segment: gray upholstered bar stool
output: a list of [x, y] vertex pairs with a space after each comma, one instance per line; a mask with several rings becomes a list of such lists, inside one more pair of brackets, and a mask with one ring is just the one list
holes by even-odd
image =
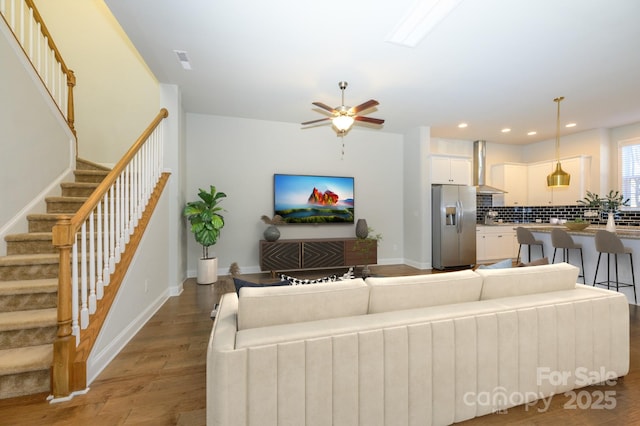
[[528, 261], [531, 262], [531, 247], [538, 244], [541, 248], [542, 258], [544, 258], [544, 248], [542, 240], [536, 240], [532, 233], [527, 229], [523, 227], [516, 227], [516, 234], [519, 247], [516, 262], [517, 264], [520, 260], [521, 249], [523, 245], [528, 245]]
[[[596, 249], [599, 253], [598, 260], [595, 273], [593, 286], [606, 284], [606, 285], [609, 290], [611, 284], [610, 273], [610, 257], [613, 253], [615, 262], [615, 279], [616, 291], [619, 291], [619, 287], [633, 287], [634, 293], [634, 300], [637, 305], [637, 299], [635, 285], [635, 279], [633, 266], [632, 249], [624, 246], [618, 236], [614, 233], [603, 230], [598, 230], [595, 235], [595, 243]], [[629, 256], [632, 278], [632, 283], [620, 283], [618, 279], [618, 254], [628, 254]], [[602, 253], [607, 253], [607, 281], [596, 282], [599, 265]]]
[[562, 229], [554, 228], [551, 233], [552, 246], [554, 247], [554, 251], [552, 261], [551, 263], [555, 263], [556, 253], [557, 249], [562, 249], [562, 258], [564, 262], [570, 263], [569, 258], [569, 250], [578, 250], [580, 255], [580, 259], [582, 270], [582, 274], [577, 276], [583, 278], [583, 283], [586, 283], [584, 268], [582, 245], [575, 243], [571, 236], [567, 232]]

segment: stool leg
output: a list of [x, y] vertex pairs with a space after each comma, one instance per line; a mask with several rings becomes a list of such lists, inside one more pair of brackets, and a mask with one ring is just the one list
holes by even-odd
[[616, 291], [619, 291], [619, 287], [618, 272], [618, 261], [617, 254], [618, 253], [614, 254], [615, 264], [616, 283]]
[[593, 286], [595, 286], [597, 278], [598, 268], [599, 270], [599, 265], [602, 253], [599, 253], [597, 264], [596, 268], [593, 282]]
[[607, 253], [607, 289], [610, 289], [610, 253]]
[[629, 253], [630, 258], [630, 262], [632, 275], [632, 281], [634, 293], [634, 301], [636, 305], [637, 303], [637, 297], [636, 293], [635, 280], [633, 264], [632, 253]]
[[522, 245], [521, 243], [519, 246], [517, 257], [516, 260], [516, 264], [518, 264], [520, 260], [520, 256]]
[[551, 263], [555, 263], [555, 259], [557, 248], [554, 248], [554, 251], [552, 261]]
[[528, 245], [528, 261], [530, 264], [531, 260], [531, 253], [532, 249], [531, 245]]
[[583, 255], [582, 248], [579, 249], [580, 253], [581, 263], [582, 269], [582, 273], [583, 283], [586, 284], [586, 273], [584, 268]]
[[544, 245], [541, 244], [540, 247], [541, 247], [542, 257], [542, 258], [546, 257], [544, 255]]

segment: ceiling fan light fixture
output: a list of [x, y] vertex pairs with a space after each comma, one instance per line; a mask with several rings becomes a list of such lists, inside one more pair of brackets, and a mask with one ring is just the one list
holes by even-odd
[[333, 125], [335, 126], [337, 130], [341, 132], [345, 132], [350, 129], [354, 122], [354, 118], [348, 115], [340, 115], [338, 116], [333, 118], [332, 121]]
[[554, 99], [557, 104], [557, 114], [556, 137], [556, 167], [555, 171], [547, 176], [547, 187], [566, 187], [570, 185], [570, 174], [562, 170], [560, 159], [559, 149], [560, 145], [560, 102], [564, 99], [563, 95]]

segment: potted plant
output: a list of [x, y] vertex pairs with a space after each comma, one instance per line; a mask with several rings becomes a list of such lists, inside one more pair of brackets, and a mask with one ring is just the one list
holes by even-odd
[[615, 232], [615, 219], [614, 215], [620, 210], [620, 207], [629, 206], [630, 200], [629, 198], [625, 199], [623, 195], [618, 191], [611, 190], [605, 197], [601, 197], [597, 194], [587, 191], [586, 197], [582, 200], [578, 200], [578, 203], [587, 207], [594, 208], [599, 211], [606, 212], [608, 215], [606, 230], [611, 232]]
[[220, 235], [220, 231], [224, 226], [224, 218], [220, 213], [223, 209], [217, 205], [226, 197], [225, 193], [217, 191], [215, 186], [211, 185], [209, 191], [199, 189], [199, 201], [188, 202], [184, 208], [183, 214], [189, 221], [191, 225], [191, 229], [197, 242], [203, 246], [203, 254], [198, 264], [197, 284], [210, 284], [217, 281], [217, 258], [209, 256], [208, 248], [216, 243]]
[[379, 243], [382, 239], [382, 234], [374, 232], [376, 231], [371, 227], [367, 227], [367, 234], [364, 238], [358, 237], [355, 242], [353, 246], [353, 250], [362, 253], [362, 259], [365, 263], [362, 269], [362, 278], [370, 277], [370, 272], [367, 261], [369, 257], [371, 251], [373, 247], [377, 247]]

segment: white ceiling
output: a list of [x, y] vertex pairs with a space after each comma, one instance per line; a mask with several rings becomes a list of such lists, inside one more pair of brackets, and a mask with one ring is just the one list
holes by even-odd
[[[311, 101], [340, 106], [339, 80], [349, 82], [344, 102], [352, 107], [374, 97], [381, 104], [367, 115], [387, 120], [380, 131], [399, 133], [420, 126], [431, 126], [432, 136], [468, 140], [482, 139], [498, 143], [522, 144], [555, 138], [556, 96], [566, 96], [561, 105], [561, 122], [577, 122], [575, 129], [561, 129], [563, 134], [640, 122], [640, 0], [464, 0], [434, 30], [413, 49], [384, 41], [415, 4], [414, 0], [334, 0], [312, 1], [288, 0], [104, 0], [159, 81], [181, 87], [184, 109], [189, 112], [295, 123], [323, 118]], [[189, 71], [182, 68], [173, 50], [187, 51], [193, 69]], [[304, 132], [332, 132], [327, 124]], [[458, 129], [458, 122], [468, 122], [468, 129]], [[508, 135], [499, 132], [504, 126], [513, 129]], [[537, 130], [537, 136], [526, 136], [529, 130]]]

